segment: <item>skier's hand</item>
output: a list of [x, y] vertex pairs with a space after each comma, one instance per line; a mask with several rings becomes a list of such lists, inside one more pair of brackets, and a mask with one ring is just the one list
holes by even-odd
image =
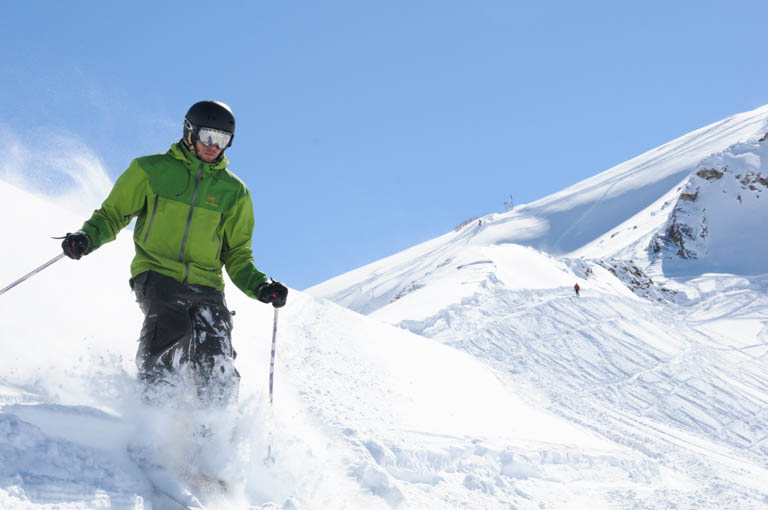
[[75, 233], [68, 233], [65, 237], [62, 243], [62, 247], [64, 254], [73, 259], [77, 260], [90, 252], [91, 245], [91, 241], [88, 235], [84, 231], [79, 231]]
[[282, 283], [274, 281], [268, 281], [257, 288], [257, 295], [259, 300], [265, 303], [271, 303], [276, 308], [281, 308], [286, 304], [288, 289]]

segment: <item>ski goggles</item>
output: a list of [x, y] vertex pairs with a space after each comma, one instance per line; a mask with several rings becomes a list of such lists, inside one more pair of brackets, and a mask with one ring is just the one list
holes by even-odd
[[199, 142], [205, 146], [217, 145], [220, 149], [226, 149], [229, 145], [232, 139], [232, 134], [224, 131], [203, 127], [198, 130], [197, 137]]

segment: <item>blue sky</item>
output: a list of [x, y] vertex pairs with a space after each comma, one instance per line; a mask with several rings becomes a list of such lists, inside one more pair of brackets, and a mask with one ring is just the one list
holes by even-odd
[[0, 48], [0, 127], [32, 147], [42, 147], [53, 133], [78, 139], [96, 154], [113, 180], [138, 156], [164, 151], [180, 137], [183, 114], [198, 99], [218, 99], [232, 106], [238, 121], [235, 143], [228, 151], [232, 170], [248, 184], [254, 194], [257, 223], [253, 248], [259, 269], [299, 290], [442, 234], [468, 217], [502, 210], [510, 195], [518, 205], [546, 196], [699, 127], [768, 102], [768, 67], [765, 53], [767, 2], [564, 2], [460, 1], [148, 2], [27, 2], [5, 3], [0, 9], [0, 26], [5, 37]]

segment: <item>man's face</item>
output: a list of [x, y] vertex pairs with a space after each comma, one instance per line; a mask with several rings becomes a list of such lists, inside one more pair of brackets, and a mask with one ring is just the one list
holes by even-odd
[[216, 160], [222, 151], [218, 146], [213, 144], [208, 146], [204, 145], [199, 141], [196, 141], [195, 146], [197, 155], [203, 162], [210, 163]]

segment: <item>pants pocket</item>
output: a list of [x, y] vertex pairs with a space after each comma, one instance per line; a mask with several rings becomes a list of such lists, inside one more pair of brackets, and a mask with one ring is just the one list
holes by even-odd
[[[136, 301], [140, 303], [146, 298], [146, 286], [149, 275], [149, 271], [142, 273], [133, 278], [129, 279], [129, 284], [134, 293], [136, 297]], [[141, 310], [145, 312], [145, 315], [147, 311]]]

